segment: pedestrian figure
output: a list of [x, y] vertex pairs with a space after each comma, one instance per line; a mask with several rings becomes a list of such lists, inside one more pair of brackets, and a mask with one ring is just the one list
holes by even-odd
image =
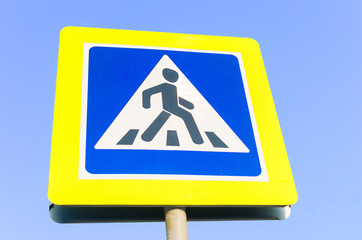
[[[141, 136], [142, 140], [149, 142], [153, 140], [153, 139], [171, 115], [171, 114], [181, 118], [184, 122], [193, 142], [196, 144], [201, 144], [204, 142], [197, 126], [191, 113], [184, 109], [185, 108], [191, 110], [195, 107], [193, 104], [185, 99], [178, 97], [177, 91], [177, 87], [174, 85], [166, 82], [162, 84], [152, 87], [143, 91], [143, 107], [147, 109], [151, 108], [150, 102], [151, 96], [158, 93], [162, 93], [162, 102], [163, 110], [158, 116], [150, 125]], [[169, 82], [173, 83], [177, 81], [179, 77], [177, 72], [173, 70], [168, 68], [164, 68], [162, 72], [163, 77]], [[180, 107], [181, 104], [184, 108]]]

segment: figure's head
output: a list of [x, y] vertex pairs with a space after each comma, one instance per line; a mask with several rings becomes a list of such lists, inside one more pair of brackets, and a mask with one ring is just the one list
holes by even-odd
[[168, 68], [164, 68], [162, 72], [163, 76], [167, 81], [175, 83], [173, 82], [176, 82], [178, 80], [179, 76], [177, 72], [173, 70]]

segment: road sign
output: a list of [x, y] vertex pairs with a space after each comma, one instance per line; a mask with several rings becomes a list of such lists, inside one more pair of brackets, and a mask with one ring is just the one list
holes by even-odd
[[[189, 207], [238, 207], [243, 206], [264, 207], [286, 206], [294, 203], [297, 197], [281, 133], [262, 61], [258, 44], [252, 39], [133, 31], [69, 27], [62, 30], [60, 44], [49, 188], [49, 198], [56, 207], [85, 206], [147, 207], [176, 205]], [[198, 218], [209, 219], [201, 214]]]
[[[165, 48], [153, 48], [106, 45], [85, 44], [85, 59], [90, 63], [85, 65], [83, 83], [81, 135], [81, 146], [82, 152], [79, 178], [84, 179], [156, 179], [237, 180], [266, 181], [267, 176], [254, 116], [247, 87], [247, 82], [243, 80], [241, 69], [242, 65], [240, 54], [201, 51], [173, 50]], [[129, 77], [130, 72], [135, 76]]]

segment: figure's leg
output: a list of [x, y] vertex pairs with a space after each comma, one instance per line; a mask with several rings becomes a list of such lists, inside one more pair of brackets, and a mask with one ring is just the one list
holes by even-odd
[[166, 122], [170, 116], [171, 114], [164, 111], [162, 111], [158, 116], [150, 125], [141, 136], [142, 140], [149, 142], [153, 140], [153, 139], [162, 127]]
[[181, 108], [176, 108], [178, 109], [174, 109], [174, 111], [170, 113], [172, 113], [181, 118], [182, 118], [188, 130], [193, 142], [196, 144], [201, 144], [204, 142], [201, 135], [199, 130], [197, 126], [191, 113]]

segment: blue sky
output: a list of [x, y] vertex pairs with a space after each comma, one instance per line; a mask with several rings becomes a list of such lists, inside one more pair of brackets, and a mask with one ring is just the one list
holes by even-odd
[[0, 239], [15, 239], [165, 239], [164, 223], [80, 224], [61, 225], [53, 222], [48, 215], [47, 188], [59, 37], [60, 29], [66, 26], [78, 26], [244, 37], [255, 38], [260, 45], [300, 200], [293, 206], [291, 218], [282, 221], [193, 222], [188, 224], [189, 239], [342, 239], [357, 239], [362, 236], [360, 214], [362, 210], [361, 172], [362, 164], [361, 145], [362, 123], [362, 46], [362, 3], [358, 1], [165, 1], [158, 0], [150, 1], [16, 1], [2, 0], [0, 4], [0, 93], [1, 125], [0, 151], [1, 157], [0, 180], [1, 198]]

